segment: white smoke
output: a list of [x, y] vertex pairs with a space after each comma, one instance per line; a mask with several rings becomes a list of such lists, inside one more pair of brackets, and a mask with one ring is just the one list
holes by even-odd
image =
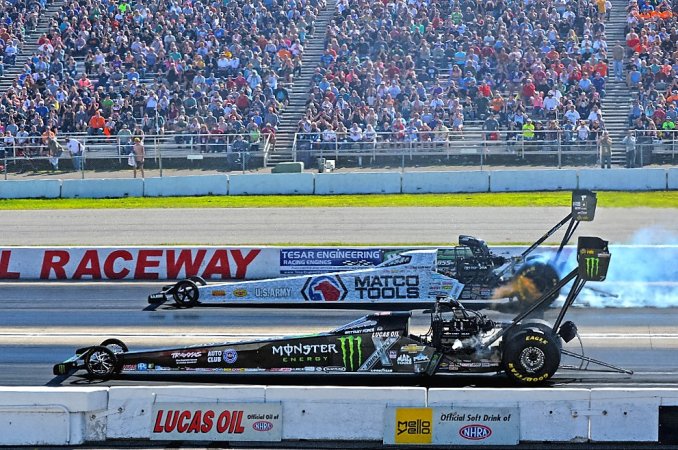
[[[588, 282], [576, 301], [575, 306], [598, 308], [613, 307], [655, 307], [659, 308], [678, 307], [678, 233], [656, 227], [651, 227], [638, 230], [628, 245], [610, 245], [611, 261], [606, 280], [602, 282]], [[575, 265], [574, 254], [569, 252], [567, 264], [561, 270], [561, 276], [567, 274]], [[569, 291], [569, 287], [563, 290], [564, 295]], [[561, 294], [560, 302], [565, 300]], [[660, 241], [662, 245], [654, 245]]]

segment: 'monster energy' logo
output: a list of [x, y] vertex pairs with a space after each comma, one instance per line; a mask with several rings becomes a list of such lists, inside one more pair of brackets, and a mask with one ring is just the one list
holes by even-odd
[[302, 295], [305, 301], [324, 301], [331, 302], [344, 300], [348, 292], [343, 282], [339, 276], [321, 276], [317, 277], [312, 277], [308, 278], [302, 289]]

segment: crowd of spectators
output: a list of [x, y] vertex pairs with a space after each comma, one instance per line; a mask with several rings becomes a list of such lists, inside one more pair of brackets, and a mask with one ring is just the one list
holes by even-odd
[[662, 141], [676, 142], [677, 137], [675, 129], [678, 118], [678, 2], [671, 3], [667, 0], [631, 0], [627, 8], [626, 44], [625, 55], [627, 59], [626, 67], [628, 71], [626, 82], [636, 95], [631, 107], [628, 118], [628, 124], [635, 136], [639, 145]]
[[[225, 0], [219, 3], [197, 0], [68, 0], [63, 8], [49, 20], [48, 32], [39, 37], [37, 53], [32, 54], [9, 90], [0, 94], [0, 131], [21, 139], [21, 146], [30, 145], [25, 136], [40, 136], [47, 130], [57, 133], [85, 133], [102, 136], [160, 134], [170, 131], [176, 134], [223, 134], [236, 133], [255, 138], [262, 133], [274, 134], [280, 120], [281, 111], [288, 101], [288, 86], [301, 69], [301, 60], [307, 36], [313, 33], [314, 22], [325, 1], [312, 0]], [[0, 30], [0, 38], [7, 34], [8, 22], [18, 22], [19, 9], [29, 10], [26, 0], [17, 0], [14, 8], [4, 12], [5, 28]], [[6, 64], [14, 63], [8, 56], [6, 45], [4, 51]]]
[[314, 77], [306, 116], [299, 124], [298, 131], [326, 146], [334, 146], [334, 140], [370, 142], [379, 133], [390, 133], [380, 138], [398, 141], [446, 140], [451, 136], [463, 136], [464, 125], [470, 121], [484, 124], [487, 139], [540, 139], [547, 131], [572, 139], [595, 139], [604, 122], [600, 108], [609, 71], [608, 46], [605, 31], [611, 5], [609, 0], [496, 0], [482, 1], [339, 0], [337, 18], [327, 29], [327, 46]]

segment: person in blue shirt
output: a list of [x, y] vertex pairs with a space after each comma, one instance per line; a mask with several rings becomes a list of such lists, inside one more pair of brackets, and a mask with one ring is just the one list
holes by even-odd
[[605, 90], [606, 82], [599, 72], [596, 72], [592, 81], [591, 81], [596, 90], [600, 95], [601, 99], [605, 97]]

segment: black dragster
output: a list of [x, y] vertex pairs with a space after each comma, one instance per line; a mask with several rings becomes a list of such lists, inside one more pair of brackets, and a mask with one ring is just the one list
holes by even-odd
[[[578, 357], [590, 362], [599, 363], [583, 356], [574, 354], [562, 348], [562, 343], [575, 337], [577, 330], [573, 322], [564, 322], [564, 315], [587, 281], [601, 281], [605, 279], [610, 259], [607, 242], [595, 237], [581, 237], [578, 244], [578, 267], [529, 308], [509, 322], [494, 322], [478, 312], [465, 308], [455, 300], [441, 299], [429, 313], [431, 317], [430, 329], [423, 335], [411, 334], [409, 328], [411, 312], [382, 312], [368, 315], [328, 332], [301, 336], [290, 336], [266, 340], [203, 345], [142, 351], [129, 351], [124, 343], [115, 339], [105, 340], [101, 345], [79, 349], [73, 357], [53, 367], [54, 375], [69, 375], [83, 368], [91, 378], [107, 379], [120, 374], [136, 374], [184, 371], [184, 373], [201, 372], [307, 374], [312, 373], [321, 376], [350, 373], [367, 374], [435, 374], [504, 372], [509, 378], [519, 384], [535, 384], [550, 379], [559, 367], [562, 353]], [[569, 282], [574, 283], [554, 324], [528, 318], [548, 301], [555, 290], [559, 290]]]

